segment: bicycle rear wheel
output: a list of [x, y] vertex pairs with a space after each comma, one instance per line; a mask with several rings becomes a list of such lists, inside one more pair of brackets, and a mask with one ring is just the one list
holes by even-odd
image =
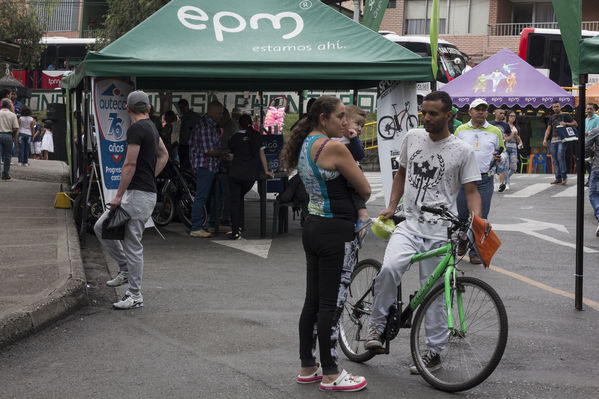
[[378, 132], [381, 137], [385, 139], [392, 139], [395, 135], [398, 128], [395, 123], [395, 119], [391, 116], [385, 116], [380, 119], [378, 126]]
[[[435, 388], [449, 392], [455, 392], [470, 389], [484, 381], [495, 369], [502, 357], [507, 342], [508, 324], [505, 308], [499, 296], [493, 288], [486, 283], [476, 278], [460, 277], [451, 293], [452, 312], [455, 332], [451, 333], [447, 330], [447, 310], [444, 298], [444, 285], [439, 285], [427, 296], [419, 308], [413, 322], [411, 334], [411, 351], [416, 366], [423, 378]], [[431, 342], [427, 339], [425, 320], [431, 305], [441, 303], [442, 315], [436, 319], [442, 321], [446, 333], [431, 334]], [[440, 350], [441, 365], [437, 370], [426, 368], [422, 359], [424, 355], [430, 348]], [[457, 300], [460, 294], [464, 317], [464, 329], [460, 324]]]
[[344, 307], [340, 320], [339, 335], [340, 337], [339, 342], [342, 350], [348, 359], [357, 362], [364, 362], [371, 359], [375, 354], [364, 349], [364, 343], [368, 334], [368, 324], [373, 302], [373, 281], [381, 269], [381, 263], [373, 259], [366, 259], [359, 262], [352, 274], [349, 292]]

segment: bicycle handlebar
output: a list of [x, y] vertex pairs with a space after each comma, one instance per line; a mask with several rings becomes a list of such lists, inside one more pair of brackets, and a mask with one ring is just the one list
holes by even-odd
[[446, 206], [434, 207], [423, 205], [420, 207], [421, 211], [430, 213], [441, 216], [442, 218], [447, 220], [451, 222], [454, 226], [452, 230], [465, 228], [469, 224], [463, 222], [459, 220], [460, 219], [445, 207]]
[[421, 211], [430, 213], [438, 215], [442, 215], [446, 213], [447, 210], [443, 208], [437, 208], [431, 207], [424, 205], [421, 206]]

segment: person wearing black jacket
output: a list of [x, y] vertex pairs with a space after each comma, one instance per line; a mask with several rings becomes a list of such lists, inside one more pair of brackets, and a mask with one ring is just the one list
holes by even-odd
[[231, 136], [227, 146], [230, 152], [231, 165], [229, 169], [229, 182], [231, 209], [231, 225], [232, 229], [230, 238], [236, 240], [241, 238], [240, 231], [244, 224], [244, 198], [260, 175], [260, 164], [265, 173], [272, 178], [274, 175], [268, 168], [262, 144], [262, 138], [260, 134], [252, 128], [252, 118], [245, 114], [240, 117], [239, 122], [240, 130]]

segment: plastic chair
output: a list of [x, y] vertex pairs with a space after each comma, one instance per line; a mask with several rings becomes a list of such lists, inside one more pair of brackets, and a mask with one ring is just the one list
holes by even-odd
[[534, 173], [538, 173], [539, 168], [540, 168], [544, 169], [542, 173], [546, 173], [546, 166], [547, 158], [545, 154], [534, 154], [532, 157], [532, 168], [534, 171]]
[[271, 232], [273, 239], [277, 233], [280, 234], [288, 232], [288, 208], [293, 207], [293, 202], [280, 202], [279, 199], [275, 199], [273, 206], [272, 228]]
[[520, 165], [520, 173], [523, 173], [523, 170], [525, 166], [528, 168], [529, 162], [529, 158], [520, 154], [519, 153]]

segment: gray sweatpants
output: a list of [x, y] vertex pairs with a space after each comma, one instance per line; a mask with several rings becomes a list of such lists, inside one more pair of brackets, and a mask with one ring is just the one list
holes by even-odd
[[[411, 257], [415, 254], [425, 252], [445, 245], [446, 241], [442, 240], [433, 240], [415, 236], [409, 232], [400, 224], [393, 233], [386, 248], [382, 268], [375, 280], [374, 290], [375, 296], [370, 321], [370, 328], [376, 328], [379, 333], [383, 332], [386, 325], [389, 307], [393, 304], [397, 296], [397, 288], [400, 284], [402, 275], [410, 266]], [[428, 349], [440, 354], [448, 338], [447, 319], [444, 302], [441, 296], [429, 309], [425, 318], [425, 326]], [[439, 263], [443, 257], [435, 257], [420, 261], [420, 282], [422, 286]], [[434, 285], [443, 284], [442, 278]]]
[[150, 217], [156, 203], [156, 194], [154, 193], [136, 190], [127, 190], [124, 195], [120, 206], [132, 217], [126, 226], [124, 241], [102, 239], [102, 223], [107, 217], [109, 209], [99, 218], [94, 227], [95, 233], [100, 242], [118, 264], [120, 271], [128, 274], [129, 291], [134, 295], [141, 294], [142, 277], [143, 269], [143, 251], [142, 238], [145, 224]]

